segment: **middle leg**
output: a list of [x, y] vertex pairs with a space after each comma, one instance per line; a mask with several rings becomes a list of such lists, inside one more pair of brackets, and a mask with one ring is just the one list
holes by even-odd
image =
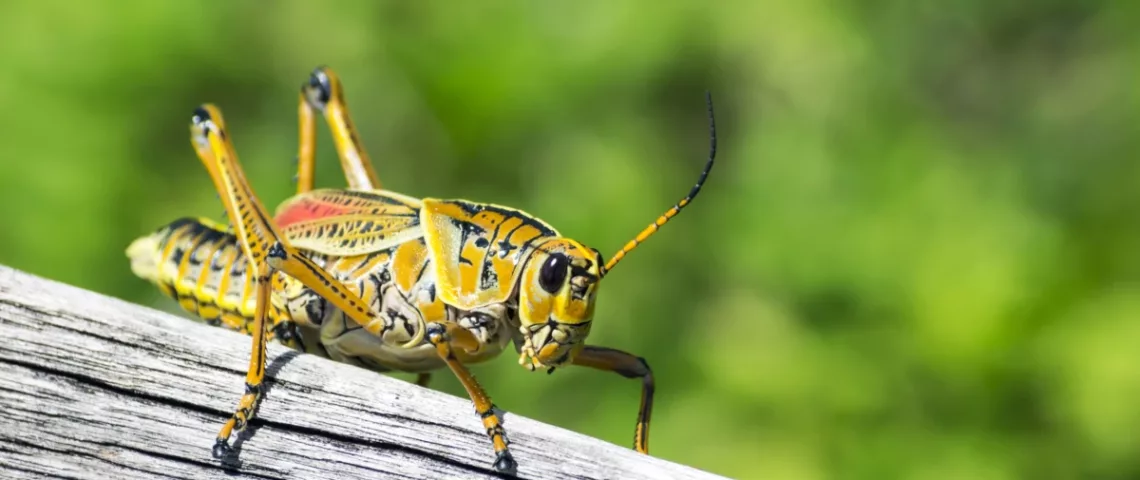
[[492, 443], [496, 456], [493, 466], [497, 470], [503, 472], [514, 472], [518, 467], [508, 448], [509, 442], [506, 437], [506, 432], [502, 425], [502, 420], [490, 398], [475, 378], [455, 355], [454, 348], [460, 348], [466, 351], [474, 351], [479, 349], [480, 343], [471, 332], [453, 323], [428, 323], [427, 339], [436, 347], [438, 355], [443, 359], [462, 384], [470, 397]]

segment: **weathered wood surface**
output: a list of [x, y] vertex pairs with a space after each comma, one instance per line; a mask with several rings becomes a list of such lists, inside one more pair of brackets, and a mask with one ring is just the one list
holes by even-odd
[[[276, 344], [270, 346], [269, 387], [255, 423], [239, 440], [239, 463], [226, 468], [209, 456], [214, 436], [242, 393], [250, 345], [248, 337], [30, 275], [0, 266], [0, 478], [154, 479], [245, 478], [365, 479], [394, 478], [502, 478], [490, 468], [494, 456], [470, 401], [360, 369], [291, 351]], [[710, 479], [722, 477], [636, 453], [630, 449], [507, 413], [506, 424], [521, 478], [560, 479]]]

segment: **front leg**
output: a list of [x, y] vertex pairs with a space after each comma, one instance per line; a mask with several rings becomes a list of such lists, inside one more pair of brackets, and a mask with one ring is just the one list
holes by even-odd
[[627, 378], [640, 378], [642, 382], [642, 394], [634, 440], [634, 448], [639, 452], [648, 454], [648, 433], [654, 393], [654, 379], [651, 369], [644, 359], [622, 351], [610, 348], [587, 345], [573, 360], [573, 364], [617, 373]]

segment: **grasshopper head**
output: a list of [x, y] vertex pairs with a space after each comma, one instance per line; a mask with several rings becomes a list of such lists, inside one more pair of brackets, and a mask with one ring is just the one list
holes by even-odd
[[594, 308], [595, 295], [599, 281], [607, 274], [629, 253], [655, 233], [693, 201], [702, 188], [714, 164], [716, 153], [716, 137], [711, 94], [707, 97], [709, 117], [710, 137], [709, 156], [697, 181], [686, 196], [647, 226], [605, 263], [597, 251], [565, 238], [555, 238], [545, 242], [532, 252], [520, 279], [519, 316], [524, 343], [521, 349], [520, 363], [531, 370], [548, 367], [550, 372], [555, 368], [571, 361], [585, 346], [585, 341], [590, 329]]
[[558, 238], [546, 241], [531, 253], [520, 279], [519, 315], [524, 343], [519, 362], [529, 369], [561, 366], [571, 360], [581, 349], [590, 330], [598, 282], [604, 264], [599, 253], [572, 240]]

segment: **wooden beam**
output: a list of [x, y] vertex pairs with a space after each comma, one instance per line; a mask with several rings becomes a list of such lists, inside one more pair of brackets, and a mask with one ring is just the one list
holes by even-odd
[[[492, 470], [493, 453], [470, 401], [365, 370], [292, 351], [271, 343], [268, 389], [253, 426], [238, 439], [239, 464], [224, 466], [209, 454], [218, 428], [231, 412], [243, 390], [250, 345], [249, 337], [41, 278], [0, 266], [0, 478], [155, 479], [244, 478], [367, 479], [390, 478], [506, 478]], [[712, 479], [721, 477], [637, 453], [632, 450], [507, 413], [506, 424], [521, 478], [644, 479]]]

